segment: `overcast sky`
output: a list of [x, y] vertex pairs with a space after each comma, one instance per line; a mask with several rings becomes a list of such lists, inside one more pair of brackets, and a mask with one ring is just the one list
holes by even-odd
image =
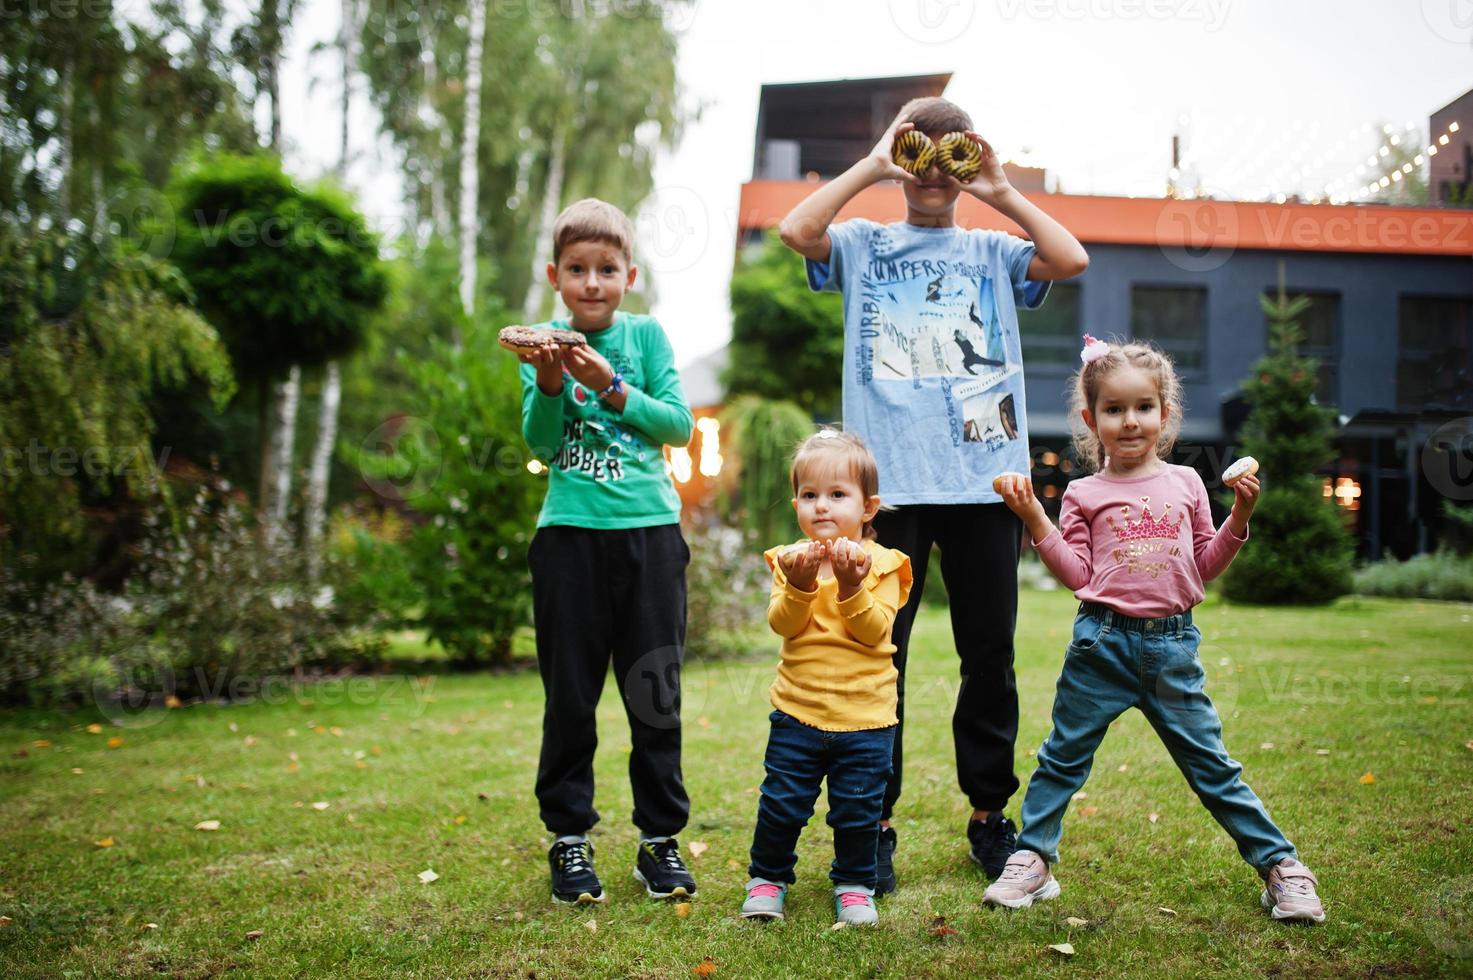
[[[725, 344], [731, 328], [727, 300], [740, 184], [750, 179], [759, 90], [762, 83], [953, 72], [947, 96], [964, 106], [1001, 155], [1046, 167], [1067, 192], [1160, 196], [1170, 162], [1170, 134], [1181, 131], [1203, 187], [1218, 196], [1260, 199], [1296, 192], [1313, 194], [1340, 177], [1351, 192], [1356, 168], [1382, 143], [1381, 125], [1426, 127], [1429, 114], [1473, 86], [1473, 0], [701, 0], [679, 18], [680, 76], [688, 106], [701, 111], [678, 148], [657, 164], [655, 196], [640, 215], [636, 262], [656, 285], [656, 310], [682, 365]], [[338, 69], [335, 53], [307, 54], [313, 44], [336, 36], [337, 0], [303, 0], [285, 73], [285, 130], [291, 167], [306, 176], [330, 169], [338, 156]], [[398, 173], [391, 146], [371, 144], [374, 116], [360, 95], [350, 182], [377, 226], [390, 231], [400, 219]]]

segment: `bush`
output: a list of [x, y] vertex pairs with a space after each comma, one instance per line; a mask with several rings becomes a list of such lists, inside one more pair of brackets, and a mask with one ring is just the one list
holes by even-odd
[[1362, 595], [1463, 601], [1473, 603], [1473, 557], [1457, 555], [1448, 549], [1434, 553], [1419, 555], [1403, 562], [1388, 558], [1360, 569], [1355, 576], [1355, 592]]
[[223, 489], [200, 488], [182, 507], [166, 508], [161, 500], [146, 519], [146, 534], [121, 595], [102, 595], [90, 581], [66, 577], [41, 585], [0, 569], [0, 700], [37, 704], [96, 701], [102, 706], [119, 697], [136, 703], [140, 697], [230, 698], [253, 688], [260, 679], [287, 673], [295, 675], [378, 659], [383, 650], [374, 609], [339, 599], [339, 589], [353, 574], [343, 555], [330, 552], [318, 580], [308, 579], [305, 555], [262, 545], [244, 504]]
[[803, 409], [789, 401], [772, 401], [745, 394], [731, 402], [722, 413], [722, 425], [729, 434], [729, 456], [735, 462], [723, 470], [723, 507], [728, 516], [736, 516], [752, 538], [767, 547], [796, 540], [800, 535], [791, 501], [793, 496], [790, 478], [791, 460], [797, 445], [815, 431], [811, 418]]
[[772, 576], [760, 553], [762, 549], [739, 530], [719, 524], [700, 523], [686, 531], [692, 558], [687, 573], [687, 657], [703, 659], [744, 654], [763, 647], [772, 637], [766, 627], [765, 614]]

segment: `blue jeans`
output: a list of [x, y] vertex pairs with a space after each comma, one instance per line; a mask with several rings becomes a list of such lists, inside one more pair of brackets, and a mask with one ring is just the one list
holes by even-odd
[[1096, 751], [1109, 725], [1125, 710], [1135, 706], [1145, 715], [1199, 799], [1236, 843], [1243, 859], [1256, 869], [1266, 869], [1286, 857], [1296, 857], [1295, 849], [1271, 820], [1261, 801], [1241, 778], [1242, 766], [1228, 755], [1221, 736], [1221, 719], [1203, 688], [1204, 673], [1197, 654], [1200, 637], [1189, 612], [1158, 619], [1131, 619], [1100, 605], [1086, 603], [1080, 607], [1057, 687], [1053, 709], [1053, 728], [1037, 752], [1038, 767], [1031, 778], [1022, 807], [1023, 830], [1018, 847], [1034, 851], [1051, 863], [1057, 862], [1063, 814], [1073, 794], [1085, 784]]
[[749, 870], [750, 876], [792, 884], [795, 880], [796, 842], [811, 815], [823, 780], [827, 776], [830, 811], [826, 820], [833, 830], [835, 856], [829, 875], [833, 882], [875, 887], [878, 827], [891, 765], [895, 727], [851, 732], [828, 732], [809, 726], [778, 710], [770, 713], [771, 728], [764, 763], [767, 774], [761, 788]]

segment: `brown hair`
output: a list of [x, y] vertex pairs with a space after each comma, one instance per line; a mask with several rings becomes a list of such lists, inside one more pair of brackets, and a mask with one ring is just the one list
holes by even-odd
[[1073, 379], [1070, 401], [1070, 420], [1076, 456], [1090, 470], [1101, 471], [1106, 463], [1105, 449], [1095, 432], [1084, 423], [1080, 412], [1087, 408], [1093, 413], [1101, 382], [1108, 375], [1125, 366], [1133, 366], [1153, 376], [1164, 416], [1157, 440], [1156, 453], [1161, 458], [1168, 456], [1179, 434], [1183, 409], [1181, 385], [1175, 366], [1169, 355], [1149, 342], [1112, 343], [1108, 353], [1082, 366]]
[[[878, 466], [874, 456], [859, 436], [826, 426], [803, 441], [795, 451], [789, 476], [796, 496], [800, 483], [800, 471], [822, 460], [831, 462], [837, 467], [844, 468], [857, 482], [865, 499], [879, 494]], [[871, 521], [864, 521], [862, 531], [863, 537], [870, 540], [877, 537]]]
[[627, 264], [632, 262], [632, 250], [634, 231], [632, 223], [626, 214], [616, 207], [596, 198], [585, 198], [567, 206], [558, 216], [552, 229], [553, 243], [553, 262], [557, 263], [564, 248], [575, 243], [589, 241], [603, 242], [620, 249]]
[[910, 100], [901, 108], [902, 122], [912, 122], [917, 130], [925, 134], [938, 133], [943, 134], [974, 129], [969, 115], [957, 105], [942, 97], [923, 97]]

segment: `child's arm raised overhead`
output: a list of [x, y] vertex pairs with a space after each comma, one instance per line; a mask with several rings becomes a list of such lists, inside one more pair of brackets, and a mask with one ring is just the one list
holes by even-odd
[[1034, 243], [1035, 251], [1027, 270], [1027, 279], [1035, 281], [1047, 281], [1071, 278], [1082, 273], [1088, 266], [1088, 255], [1072, 233], [1025, 197], [1011, 185], [992, 147], [977, 132], [967, 131], [967, 136], [977, 143], [982, 155], [981, 169], [972, 181], [961, 185], [962, 189], [1017, 223]]
[[861, 191], [878, 182], [892, 179], [915, 183], [916, 178], [895, 164], [891, 155], [892, 144], [897, 135], [915, 128], [912, 123], [902, 123], [898, 114], [870, 153], [838, 177], [822, 186], [797, 205], [779, 224], [779, 234], [787, 246], [806, 258], [819, 262], [828, 262], [833, 246], [827, 230], [840, 209]]
[[1088, 523], [1067, 488], [1061, 505], [1060, 528], [1057, 532], [1034, 493], [1030, 477], [1005, 478], [999, 491], [1005, 503], [1026, 525], [1035, 548], [1045, 564], [1062, 584], [1073, 591], [1085, 588], [1092, 576], [1092, 557]]

